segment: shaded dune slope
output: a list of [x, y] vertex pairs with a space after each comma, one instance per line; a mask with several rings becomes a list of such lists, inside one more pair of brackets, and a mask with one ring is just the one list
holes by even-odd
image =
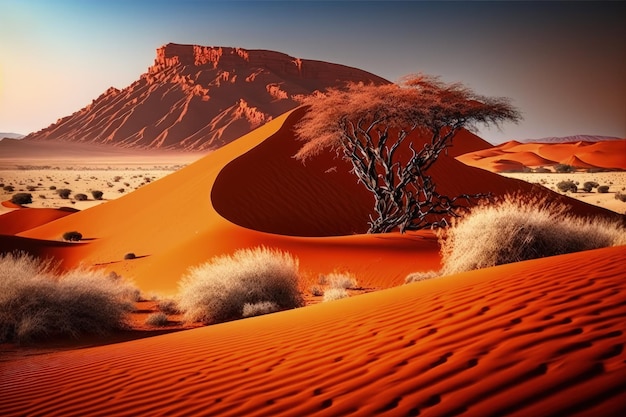
[[528, 416], [532, 415], [617, 416], [626, 414], [626, 353], [626, 292], [623, 267], [626, 257], [623, 246], [506, 265], [414, 284], [311, 307], [119, 344], [22, 358], [0, 363], [0, 408], [6, 416], [31, 415], [65, 416], [82, 415], [214, 415], [237, 416], [298, 415], [409, 415]]
[[35, 209], [23, 207], [0, 215], [0, 234], [7, 235], [14, 235], [66, 216], [78, 211], [70, 208], [64, 209], [51, 209], [45, 208]]
[[[280, 117], [191, 165], [120, 198], [16, 234], [32, 240], [34, 252], [45, 253], [46, 241], [58, 241], [63, 233], [70, 230], [78, 230], [87, 241], [60, 259], [67, 268], [82, 264], [100, 266], [135, 280], [143, 291], [175, 291], [178, 280], [188, 267], [241, 248], [264, 245], [291, 252], [300, 259], [306, 283], [317, 281], [317, 275], [338, 269], [354, 272], [362, 286], [383, 288], [399, 284], [409, 272], [440, 268], [436, 237], [429, 231], [407, 234], [359, 235], [367, 229], [366, 220], [373, 201], [348, 171], [348, 166], [332, 152], [328, 152], [302, 165], [291, 157], [299, 145], [293, 138], [292, 126], [300, 120], [304, 110], [298, 109]], [[450, 194], [490, 192], [496, 195], [517, 191], [547, 195], [571, 205], [573, 213], [615, 215], [607, 211], [554, 194], [542, 188], [467, 166], [452, 158], [457, 154], [486, 146], [485, 142], [468, 132], [462, 132], [449, 156], [443, 156], [431, 169], [440, 192]], [[133, 252], [138, 259], [124, 260], [124, 254]]]
[[565, 164], [580, 168], [594, 168], [626, 170], [626, 140], [612, 140], [599, 142], [545, 143], [521, 143], [512, 141], [484, 150], [474, 151], [461, 155], [458, 159], [468, 165], [488, 170], [494, 172], [501, 172], [511, 170], [522, 170], [529, 167], [548, 166], [559, 164]]

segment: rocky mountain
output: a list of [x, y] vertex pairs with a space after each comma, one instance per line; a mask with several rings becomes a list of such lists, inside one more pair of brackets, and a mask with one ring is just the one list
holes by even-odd
[[282, 53], [264, 50], [248, 50], [237, 48], [174, 44], [170, 43], [157, 49], [157, 55], [153, 65], [132, 84], [122, 90], [111, 87], [86, 107], [37, 132], [29, 134], [24, 140], [55, 140], [116, 145], [121, 147], [203, 150], [215, 149], [237, 138], [298, 105], [294, 97], [342, 85], [349, 81], [358, 82], [389, 83], [385, 79], [358, 69], [325, 62], [295, 58]]
[[582, 142], [599, 142], [611, 140], [622, 140], [622, 138], [608, 136], [592, 135], [572, 135], [574, 136], [556, 137], [549, 137], [537, 139], [527, 139], [519, 140], [519, 142], [526, 143], [559, 143]]

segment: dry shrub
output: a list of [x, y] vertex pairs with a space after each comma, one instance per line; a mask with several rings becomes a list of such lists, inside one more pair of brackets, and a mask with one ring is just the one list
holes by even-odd
[[348, 292], [343, 288], [329, 288], [324, 292], [324, 296], [323, 301], [325, 302], [337, 300], [345, 298], [348, 298], [349, 296]]
[[324, 294], [324, 290], [319, 286], [315, 285], [310, 287], [310, 293], [314, 296], [319, 297], [317, 296], [321, 296]]
[[288, 253], [261, 247], [236, 251], [233, 255], [218, 256], [208, 262], [190, 269], [179, 283], [179, 307], [188, 321], [208, 324], [243, 318], [244, 305], [265, 302], [274, 303], [281, 310], [299, 307], [304, 303], [299, 287], [299, 261]]
[[280, 310], [279, 306], [273, 302], [263, 301], [264, 302], [252, 303], [248, 303], [244, 304], [243, 309], [243, 317], [249, 317], [263, 315], [275, 312]]
[[176, 314], [180, 314], [180, 310], [175, 300], [169, 299], [161, 299], [163, 300], [158, 300], [156, 304], [157, 309], [161, 312], [172, 315]]
[[455, 222], [441, 238], [443, 268], [442, 275], [446, 275], [504, 264], [538, 258], [626, 244], [626, 230], [619, 222], [600, 219], [590, 220], [569, 215], [565, 206], [549, 203], [544, 200], [528, 199], [518, 196], [506, 196], [503, 200], [493, 205], [482, 205], [473, 209], [470, 214]]
[[439, 277], [440, 276], [440, 272], [434, 271], [430, 270], [432, 271], [416, 272], [411, 273], [405, 277], [405, 284], [422, 281], [428, 280]]
[[103, 334], [125, 327], [127, 314], [134, 309], [134, 299], [137, 293], [136, 288], [129, 283], [96, 270], [79, 269], [60, 274], [47, 262], [22, 254], [7, 254], [0, 257], [0, 342], [25, 342], [52, 337], [77, 337], [89, 333]]
[[169, 323], [168, 317], [165, 313], [161, 312], [156, 312], [158, 313], [153, 313], [147, 316], [145, 323], [147, 325], [157, 327], [163, 327], [168, 325]]
[[326, 281], [331, 288], [353, 289], [358, 288], [358, 284], [356, 278], [350, 273], [342, 273], [334, 272], [326, 275]]

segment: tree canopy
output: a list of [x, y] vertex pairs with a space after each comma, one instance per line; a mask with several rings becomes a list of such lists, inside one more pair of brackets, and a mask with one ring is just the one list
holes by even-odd
[[[296, 126], [296, 135], [305, 143], [295, 156], [303, 162], [326, 149], [342, 150], [344, 158], [352, 163], [352, 171], [363, 185], [374, 195], [377, 217], [370, 216], [370, 233], [388, 232], [399, 228], [401, 232], [440, 225], [446, 216], [456, 216], [456, 200], [467, 195], [452, 197], [440, 195], [427, 171], [446, 148], [450, 146], [455, 135], [462, 128], [473, 130], [480, 124], [498, 126], [505, 121], [517, 121], [522, 117], [506, 98], [482, 96], [460, 83], [446, 84], [436, 77], [423, 75], [412, 75], [404, 78], [400, 84], [375, 85], [349, 84], [345, 89], [332, 89], [327, 92], [304, 97], [301, 101], [309, 110]], [[415, 130], [429, 138], [418, 151], [406, 138]], [[401, 158], [398, 150], [404, 147], [410, 149], [409, 158]]]

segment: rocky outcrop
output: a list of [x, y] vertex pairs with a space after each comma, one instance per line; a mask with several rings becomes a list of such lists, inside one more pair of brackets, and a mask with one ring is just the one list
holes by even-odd
[[382, 78], [358, 69], [330, 63], [296, 58], [278, 52], [225, 47], [212, 47], [193, 45], [168, 44], [157, 49], [154, 64], [131, 85], [122, 89], [110, 88], [84, 108], [40, 131], [27, 135], [26, 140], [56, 140], [108, 144], [125, 147], [197, 150], [216, 149], [298, 105], [294, 97], [343, 85], [347, 82], [371, 82], [380, 84], [389, 82]]

